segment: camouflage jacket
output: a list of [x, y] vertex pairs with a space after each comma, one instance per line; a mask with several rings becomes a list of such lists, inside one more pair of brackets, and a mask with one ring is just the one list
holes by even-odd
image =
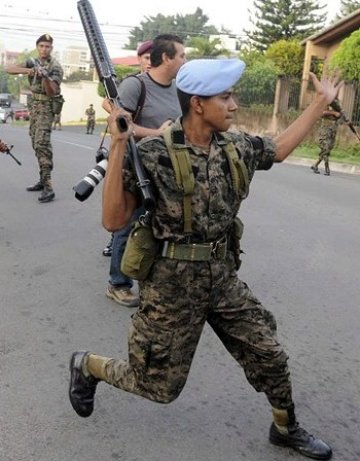
[[[37, 60], [39, 64], [47, 69], [49, 73], [49, 77], [54, 81], [60, 86], [63, 78], [63, 70], [59, 62], [55, 58], [51, 57], [45, 61], [39, 59]], [[38, 77], [34, 78], [29, 76], [29, 80], [30, 88], [33, 93], [40, 94], [46, 94], [42, 84], [43, 80], [42, 77]], [[24, 67], [30, 67], [27, 62]]]
[[85, 115], [87, 116], [87, 120], [90, 121], [96, 120], [95, 119], [95, 110], [93, 109], [88, 108], [87, 110], [86, 108]]
[[[192, 242], [203, 242], [215, 240], [222, 237], [230, 228], [238, 212], [241, 202], [239, 192], [234, 190], [228, 161], [222, 146], [231, 140], [236, 148], [240, 158], [244, 160], [249, 176], [249, 181], [253, 177], [255, 170], [267, 170], [272, 166], [275, 154], [275, 146], [271, 138], [253, 138], [242, 132], [233, 133], [232, 132], [214, 134], [209, 153], [204, 152], [201, 148], [188, 144], [193, 173], [195, 178], [195, 187], [192, 199]], [[184, 238], [183, 231], [184, 222], [183, 215], [183, 195], [176, 183], [175, 173], [163, 137], [148, 137], [138, 142], [138, 149], [146, 171], [150, 178], [156, 195], [156, 208], [153, 214], [153, 219], [152, 223], [154, 236], [160, 239], [168, 239], [175, 242], [182, 242]], [[124, 164], [123, 174], [124, 180], [124, 188], [137, 196], [140, 204], [141, 200], [136, 178], [128, 160]], [[179, 118], [173, 125], [172, 133], [185, 147], [185, 138]]]

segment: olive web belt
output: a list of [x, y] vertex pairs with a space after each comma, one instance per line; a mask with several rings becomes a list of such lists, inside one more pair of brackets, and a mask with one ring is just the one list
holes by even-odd
[[226, 258], [227, 248], [227, 241], [225, 236], [221, 239], [213, 242], [205, 243], [178, 244], [173, 242], [165, 241], [163, 242], [162, 253], [161, 253], [163, 257], [171, 259], [194, 261], [209, 261], [213, 259], [222, 260]]

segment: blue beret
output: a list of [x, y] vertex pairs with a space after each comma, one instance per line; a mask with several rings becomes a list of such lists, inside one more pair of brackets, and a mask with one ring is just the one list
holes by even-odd
[[190, 95], [205, 96], [212, 96], [220, 94], [229, 89], [239, 80], [245, 68], [245, 63], [238, 59], [195, 59], [184, 64], [178, 72], [176, 79], [176, 85], [178, 89]]

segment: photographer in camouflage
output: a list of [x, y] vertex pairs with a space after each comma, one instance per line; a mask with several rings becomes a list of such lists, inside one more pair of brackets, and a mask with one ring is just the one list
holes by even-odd
[[60, 86], [63, 76], [63, 70], [58, 61], [51, 56], [53, 48], [53, 38], [48, 34], [43, 34], [36, 40], [36, 47], [38, 54], [38, 59], [29, 59], [23, 66], [11, 65], [4, 69], [10, 74], [23, 74], [28, 76], [32, 96], [30, 106], [30, 125], [29, 132], [32, 142], [32, 146], [38, 161], [40, 178], [38, 182], [26, 188], [27, 191], [42, 191], [38, 199], [41, 203], [52, 201], [55, 197], [51, 179], [51, 173], [53, 169], [53, 152], [51, 142], [51, 131], [54, 118], [54, 113], [61, 112], [61, 104]]

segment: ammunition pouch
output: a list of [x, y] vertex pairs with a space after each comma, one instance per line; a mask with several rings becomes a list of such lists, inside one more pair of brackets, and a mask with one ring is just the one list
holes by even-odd
[[59, 95], [53, 96], [52, 99], [52, 111], [54, 115], [58, 115], [61, 113], [63, 105], [65, 101], [63, 96], [60, 93]]
[[236, 270], [239, 270], [241, 263], [241, 254], [242, 252], [240, 246], [240, 241], [242, 237], [243, 233], [244, 226], [241, 220], [237, 216], [234, 220], [229, 233], [229, 249], [233, 252], [236, 266]]
[[146, 279], [159, 252], [159, 241], [154, 238], [151, 227], [144, 225], [140, 222], [136, 221], [127, 241], [120, 268], [123, 273], [132, 279], [139, 280], [141, 281]]

